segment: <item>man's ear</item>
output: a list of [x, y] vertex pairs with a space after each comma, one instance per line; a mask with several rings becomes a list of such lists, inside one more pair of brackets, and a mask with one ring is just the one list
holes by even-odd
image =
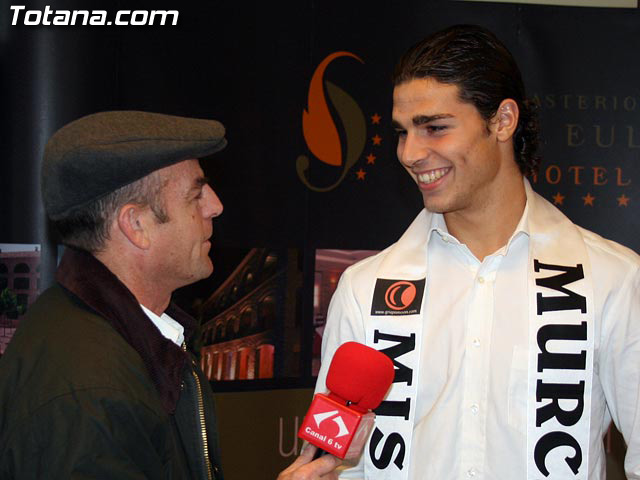
[[149, 233], [147, 229], [148, 225], [148, 219], [146, 214], [149, 209], [136, 204], [126, 204], [120, 208], [118, 212], [117, 221], [118, 227], [124, 236], [135, 246], [145, 250], [149, 248], [150, 242]]
[[508, 98], [502, 101], [495, 114], [493, 120], [493, 126], [498, 140], [503, 142], [512, 138], [517, 128], [519, 116], [519, 109], [515, 100]]

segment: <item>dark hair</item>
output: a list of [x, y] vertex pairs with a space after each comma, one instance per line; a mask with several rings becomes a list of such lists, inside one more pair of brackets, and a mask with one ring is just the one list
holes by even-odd
[[149, 175], [122, 187], [84, 206], [78, 208], [63, 217], [51, 219], [54, 227], [57, 231], [63, 244], [85, 250], [94, 253], [103, 250], [107, 241], [110, 237], [110, 229], [120, 208], [129, 203], [150, 207], [159, 223], [166, 223], [169, 219], [165, 209], [162, 191], [166, 182], [157, 171]]
[[460, 99], [475, 106], [483, 118], [488, 121], [493, 118], [502, 100], [510, 98], [517, 102], [519, 110], [519, 120], [513, 139], [514, 150], [516, 161], [522, 173], [530, 176], [537, 172], [539, 164], [539, 157], [535, 155], [538, 145], [538, 126], [535, 103], [526, 99], [521, 73], [512, 55], [493, 33], [484, 28], [473, 25], [456, 25], [435, 33], [412, 47], [403, 55], [396, 66], [393, 76], [393, 84], [397, 85], [415, 79], [432, 77], [439, 82], [456, 85], [459, 89]]

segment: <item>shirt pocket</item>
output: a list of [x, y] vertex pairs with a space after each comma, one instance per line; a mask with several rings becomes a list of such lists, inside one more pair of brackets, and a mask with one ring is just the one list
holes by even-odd
[[508, 389], [508, 422], [509, 426], [526, 435], [527, 427], [527, 405], [528, 383], [528, 349], [523, 346], [514, 346], [513, 349]]

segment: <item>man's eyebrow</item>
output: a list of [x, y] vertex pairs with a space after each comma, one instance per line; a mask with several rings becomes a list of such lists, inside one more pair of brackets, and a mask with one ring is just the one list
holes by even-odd
[[201, 190], [203, 186], [209, 183], [209, 179], [207, 177], [201, 176], [196, 178], [195, 178], [192, 185], [189, 189], [187, 193], [187, 196], [191, 195], [192, 192]]
[[419, 126], [435, 121], [445, 119], [453, 118], [454, 116], [450, 114], [437, 114], [435, 115], [418, 115], [413, 117], [412, 122], [415, 126]]
[[194, 187], [192, 188], [201, 188], [205, 185], [209, 183], [209, 178], [204, 176], [200, 176], [194, 180]]
[[[412, 120], [413, 125], [418, 126], [424, 125], [437, 120], [447, 119], [454, 118], [454, 115], [448, 114], [438, 114], [434, 115], [418, 115], [413, 117]], [[395, 129], [405, 129], [397, 120], [392, 120], [392, 127]]]

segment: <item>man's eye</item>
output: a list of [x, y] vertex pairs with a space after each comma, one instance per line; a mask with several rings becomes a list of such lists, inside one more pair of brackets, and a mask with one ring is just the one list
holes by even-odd
[[405, 137], [407, 133], [406, 130], [401, 130], [398, 129], [394, 130], [394, 135], [397, 137]]
[[449, 126], [439, 125], [430, 125], [426, 127], [426, 130], [430, 133], [438, 133], [443, 131], [447, 129], [448, 127]]

